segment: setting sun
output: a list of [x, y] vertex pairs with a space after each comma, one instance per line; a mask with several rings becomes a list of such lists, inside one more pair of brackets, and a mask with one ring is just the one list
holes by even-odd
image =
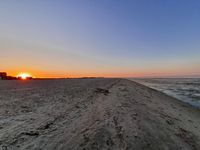
[[29, 78], [33, 77], [28, 73], [21, 73], [17, 75], [17, 77], [22, 79], [25, 80], [28, 78]]

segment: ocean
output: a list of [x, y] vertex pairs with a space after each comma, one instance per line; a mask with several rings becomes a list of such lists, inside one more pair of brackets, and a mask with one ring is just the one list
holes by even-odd
[[200, 78], [152, 78], [138, 79], [133, 78], [135, 79], [130, 79], [132, 80], [147, 86], [151, 88], [155, 89], [173, 97], [177, 98], [177, 99], [190, 104], [191, 105], [195, 107], [200, 108]]

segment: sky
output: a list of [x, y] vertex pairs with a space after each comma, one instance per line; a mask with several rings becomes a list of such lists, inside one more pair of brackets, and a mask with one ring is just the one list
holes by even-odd
[[15, 76], [21, 72], [28, 72], [37, 77], [81, 77], [85, 76], [106, 77], [200, 77], [200, 0], [61, 0], [57, 1], [53, 0], [36, 0], [32, 1], [22, 0], [0, 0], [0, 71], [5, 71], [9, 74]]

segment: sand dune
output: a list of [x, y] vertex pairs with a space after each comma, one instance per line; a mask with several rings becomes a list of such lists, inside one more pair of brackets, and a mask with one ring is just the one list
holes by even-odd
[[159, 150], [196, 150], [200, 149], [200, 111], [192, 107], [162, 93], [139, 84], [125, 79], [68, 79], [64, 80], [16, 81], [0, 81], [0, 149], [8, 149], [19, 150], [17, 149], [36, 150], [42, 149], [49, 150], [55, 150], [59, 149], [64, 150], [69, 149], [93, 150], [97, 149], [116, 150], [136, 149]]

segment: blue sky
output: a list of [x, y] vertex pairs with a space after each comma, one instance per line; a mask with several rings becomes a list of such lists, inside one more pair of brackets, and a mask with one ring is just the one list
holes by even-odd
[[14, 74], [20, 71], [34, 71], [36, 75], [41, 76], [40, 72], [48, 72], [48, 76], [64, 76], [69, 73], [72, 76], [85, 76], [89, 75], [98, 76], [104, 75], [105, 76], [200, 76], [200, 48], [200, 1], [196, 0], [151, 0], [153, 1], [145, 0], [84, 0], [50, 1], [40, 0], [28, 1], [24, 0], [16, 1], [10, 1], [2, 0], [0, 3], [0, 48], [3, 58], [0, 63], [0, 69], [9, 71]]

